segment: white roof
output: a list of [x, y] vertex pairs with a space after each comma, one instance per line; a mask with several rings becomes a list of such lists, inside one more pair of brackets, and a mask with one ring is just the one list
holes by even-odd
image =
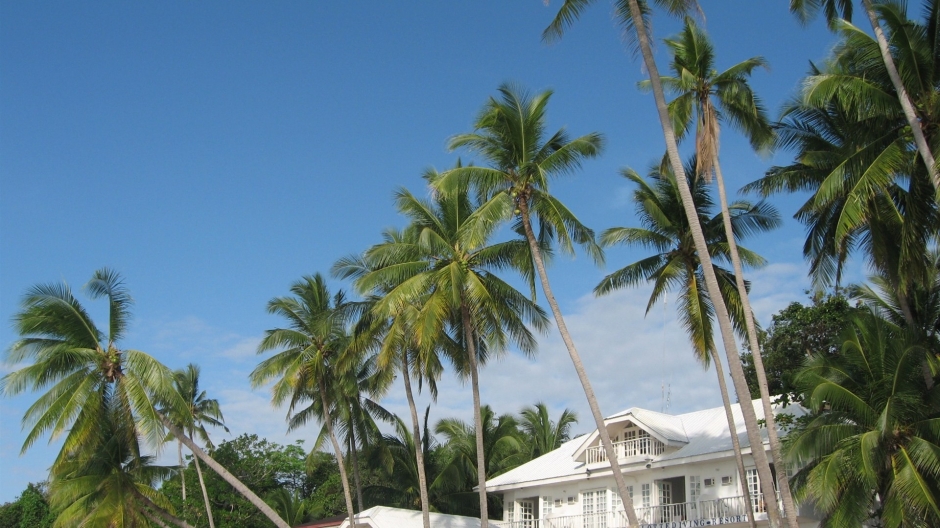
[[[719, 407], [677, 415], [669, 415], [638, 408], [631, 408], [611, 416], [606, 422], [617, 422], [621, 418], [627, 417], [651, 433], [673, 442], [678, 448], [653, 458], [654, 462], [680, 463], [682, 459], [726, 452], [729, 457], [733, 448], [724, 408]], [[591, 434], [571, 440], [554, 451], [487, 481], [488, 490], [496, 491], [550, 482], [580, 479], [585, 475], [585, 463], [574, 460], [577, 454], [598, 435], [596, 430]], [[749, 453], [749, 444], [740, 405], [734, 404], [731, 408], [742, 449]], [[782, 412], [800, 415], [805, 411], [797, 405], [791, 405], [785, 410], [775, 407], [775, 414]], [[758, 419], [764, 418], [760, 399], [751, 401]], [[644, 464], [623, 467], [624, 472], [646, 469]], [[767, 442], [766, 428], [761, 433], [765, 443]]]
[[[356, 524], [357, 528], [421, 528], [423, 524], [421, 511], [407, 510], [382, 506], [377, 506], [357, 513]], [[429, 513], [431, 525], [435, 527], [448, 528], [478, 528], [482, 525], [480, 519], [476, 518], [436, 513]], [[349, 528], [350, 522], [348, 518], [340, 525], [340, 528]]]

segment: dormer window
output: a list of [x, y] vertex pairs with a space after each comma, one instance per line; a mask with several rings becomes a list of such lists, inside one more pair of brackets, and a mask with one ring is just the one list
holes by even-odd
[[[662, 442], [651, 436], [649, 432], [635, 425], [629, 421], [626, 428], [613, 436], [614, 450], [617, 455], [618, 459], [643, 458], [660, 455], [664, 452], [665, 446]], [[586, 449], [586, 463], [602, 462], [607, 460], [606, 453], [600, 444]]]

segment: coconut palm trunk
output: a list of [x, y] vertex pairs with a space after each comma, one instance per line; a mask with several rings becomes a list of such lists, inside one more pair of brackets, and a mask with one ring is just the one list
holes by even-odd
[[203, 461], [247, 500], [258, 509], [279, 528], [291, 528], [271, 507], [253, 492], [243, 483], [220, 464], [212, 458], [179, 428], [161, 415], [164, 426], [177, 438], [197, 457]]
[[898, 98], [913, 135], [915, 144], [920, 155], [926, 166], [935, 187], [940, 191], [940, 182], [934, 157], [931, 151], [910, 98], [904, 86], [890, 51], [888, 43], [876, 14], [871, 0], [863, 0], [863, 4], [880, 50], [885, 67], [897, 93]]
[[350, 459], [354, 480], [354, 484], [356, 488], [358, 511], [364, 511], [362, 489], [359, 468], [358, 457], [354, 425], [350, 429], [350, 434], [348, 442], [349, 446]]
[[724, 372], [720, 356], [714, 350], [713, 344], [711, 358], [715, 367], [724, 408], [729, 427], [729, 432], [731, 437], [733, 449], [738, 470], [742, 495], [748, 498], [745, 503], [749, 526], [752, 528], [756, 528], [756, 523], [747, 485], [747, 477], [734, 417]]
[[324, 422], [327, 428], [334, 450], [344, 490], [344, 494], [350, 522], [350, 526], [355, 526], [355, 512], [347, 472], [341, 447], [334, 432], [332, 418], [329, 409], [329, 401], [323, 379], [318, 383], [323, 413]]
[[408, 364], [408, 353], [406, 349], [402, 354], [402, 374], [412, 422], [416, 462], [418, 471], [419, 489], [421, 503], [423, 524], [424, 528], [431, 528], [429, 514], [429, 500], [422, 445], [419, 421], [411, 385]]
[[747, 289], [743, 276], [743, 270], [732, 228], [723, 178], [715, 142], [712, 142], [713, 168], [718, 189], [723, 221], [734, 271], [737, 288], [744, 315], [749, 346], [751, 350], [755, 368], [773, 461], [778, 473], [777, 482], [781, 496], [785, 517], [789, 528], [798, 528], [797, 512], [790, 488], [785, 465], [782, 456], [780, 441], [771, 404], [766, 374], [763, 365], [756, 327]]
[[550, 306], [560, 334], [565, 344], [583, 389], [596, 424], [598, 432], [613, 474], [629, 523], [631, 527], [639, 526], [631, 497], [627, 489], [611, 439], [605, 425], [604, 418], [578, 352], [567, 328], [561, 312], [550, 286], [540, 249], [533, 230], [529, 214], [528, 203], [524, 196], [520, 196], [518, 203], [521, 217], [525, 233], [545, 297]]
[[210, 528], [215, 528], [214, 519], [211, 509], [209, 498], [198, 458], [194, 458], [194, 462], [206, 508], [207, 516]]
[[183, 464], [182, 446], [183, 446], [182, 442], [178, 441], [178, 458], [180, 469], [181, 487], [182, 499], [184, 503], [186, 500], [186, 491], [185, 474]]
[[479, 491], [481, 528], [488, 528], [488, 508], [486, 486], [486, 476], [485, 453], [479, 386], [475, 335], [472, 327], [469, 310], [466, 301], [461, 297], [461, 317], [470, 370], [472, 394], [473, 398], [476, 450], [476, 460]]
[[[669, 116], [659, 72], [655, 62], [641, 10], [636, 0], [629, 0], [629, 9], [652, 86], [656, 106], [667, 148], [668, 157], [676, 178], [680, 195], [692, 232], [693, 240], [702, 265], [707, 290], [714, 306], [736, 393], [741, 405], [753, 458], [761, 482], [772, 483], [773, 478], [765, 452], [762, 448], [763, 442], [751, 400], [727, 308], [722, 297], [688, 185], [685, 172], [679, 155], [677, 141]], [[770, 528], [779, 528], [781, 520], [772, 484], [763, 488]]]

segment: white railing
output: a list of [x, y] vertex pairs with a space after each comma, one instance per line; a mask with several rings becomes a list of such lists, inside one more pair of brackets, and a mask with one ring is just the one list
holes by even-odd
[[[619, 459], [640, 456], [654, 456], [662, 454], [666, 446], [660, 441], [650, 437], [643, 437], [614, 443], [613, 448]], [[607, 461], [607, 456], [603, 446], [597, 446], [586, 449], [586, 460], [588, 464]]]
[[[721, 519], [724, 524], [730, 519], [739, 519], [731, 522], [747, 522], [747, 499], [742, 496], [719, 499], [635, 508], [635, 512], [641, 525], [653, 525], [683, 521], [716, 520]], [[627, 515], [622, 511], [580, 515], [562, 516], [552, 516], [540, 519], [523, 520], [511, 522], [494, 522], [491, 524], [505, 528], [618, 528], [628, 526]]]

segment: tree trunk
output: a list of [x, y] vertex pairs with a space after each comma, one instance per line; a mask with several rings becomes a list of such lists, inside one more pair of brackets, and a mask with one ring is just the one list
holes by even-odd
[[938, 175], [935, 160], [909, 96], [901, 80], [889, 48], [887, 40], [883, 32], [872, 4], [871, 0], [863, 0], [864, 7], [877, 41], [883, 61], [896, 92], [906, 118], [912, 131], [917, 149], [937, 190], [940, 190], [940, 179]]
[[402, 360], [402, 372], [405, 389], [412, 421], [415, 453], [418, 472], [419, 488], [422, 512], [423, 528], [431, 528], [429, 514], [429, 500], [424, 462], [423, 445], [419, 422], [410, 381], [410, 375], [408, 367], [408, 352], [404, 349]]
[[185, 469], [183, 465], [182, 442], [178, 440], [178, 457], [180, 469], [181, 485], [182, 499], [185, 504], [186, 498]]
[[[357, 497], [357, 505], [360, 512], [364, 510], [362, 489], [360, 477], [355, 431], [354, 432], [355, 424], [354, 422], [350, 427], [349, 448], [351, 455], [351, 459], [350, 463], [352, 466], [354, 481]], [[350, 409], [351, 415], [352, 417], [352, 409]], [[353, 416], [354, 420], [357, 417]]]
[[178, 428], [164, 416], [160, 415], [164, 425], [197, 457], [202, 460], [214, 471], [252, 504], [257, 508], [279, 528], [292, 528], [272, 508], [220, 464], [207, 454]]
[[351, 528], [356, 526], [356, 520], [350, 488], [349, 481], [342, 453], [342, 449], [334, 433], [332, 419], [329, 410], [329, 401], [323, 381], [319, 381], [319, 389], [324, 416], [324, 421], [333, 445], [344, 490], [345, 499]]
[[639, 526], [632, 499], [627, 489], [620, 466], [595, 395], [585, 370], [579, 354], [569, 333], [559, 307], [551, 289], [539, 247], [532, 228], [527, 201], [523, 197], [518, 203], [526, 236], [546, 299], [550, 306], [560, 334], [565, 344], [589, 404], [597, 429], [614, 477], [630, 527], [635, 527]]
[[[669, 116], [662, 85], [642, 16], [637, 0], [629, 0], [629, 6], [640, 47], [652, 86], [656, 106], [666, 144], [668, 157], [677, 181], [677, 186], [690, 227], [698, 256], [702, 266], [708, 293], [713, 303], [736, 393], [741, 406], [756, 468], [762, 482], [773, 482], [772, 473], [763, 447], [763, 443], [744, 373], [727, 308], [721, 294], [692, 198]], [[765, 500], [768, 504], [768, 520], [771, 528], [779, 528], [781, 522], [773, 487], [764, 491]]]
[[207, 516], [210, 528], [215, 528], [213, 515], [211, 509], [209, 498], [202, 473], [198, 457], [194, 457], [194, 462], [203, 496], [206, 508]]
[[147, 513], [147, 509], [151, 510], [157, 514], [160, 517], [182, 528], [193, 528], [193, 527], [181, 519], [173, 515], [154, 503], [137, 489], [132, 489], [132, 493], [146, 508], [141, 510], [147, 518], [153, 520], [153, 517]]
[[486, 472], [480, 397], [475, 339], [468, 308], [461, 292], [461, 316], [470, 369], [472, 394], [473, 398], [476, 445], [477, 471], [479, 491], [481, 528], [488, 528], [488, 509], [486, 487]]
[[727, 387], [724, 371], [720, 357], [715, 351], [712, 344], [711, 356], [714, 363], [726, 416], [728, 423], [739, 476], [742, 494], [746, 499], [745, 503], [747, 509], [748, 521], [750, 528], [756, 528], [756, 522], [750, 498], [750, 494], [747, 485], [747, 476], [742, 453]]
[[749, 296], [743, 276], [743, 271], [732, 226], [721, 168], [716, 147], [712, 145], [714, 163], [713, 168], [715, 173], [722, 213], [723, 222], [736, 280], [736, 284], [745, 318], [747, 336], [755, 367], [772, 456], [777, 472], [777, 481], [782, 499], [785, 518], [789, 528], [799, 528], [796, 508], [789, 485], [785, 462], [782, 457], [780, 440], [777, 431], [765, 371], [763, 365], [752, 308], [749, 302]]

